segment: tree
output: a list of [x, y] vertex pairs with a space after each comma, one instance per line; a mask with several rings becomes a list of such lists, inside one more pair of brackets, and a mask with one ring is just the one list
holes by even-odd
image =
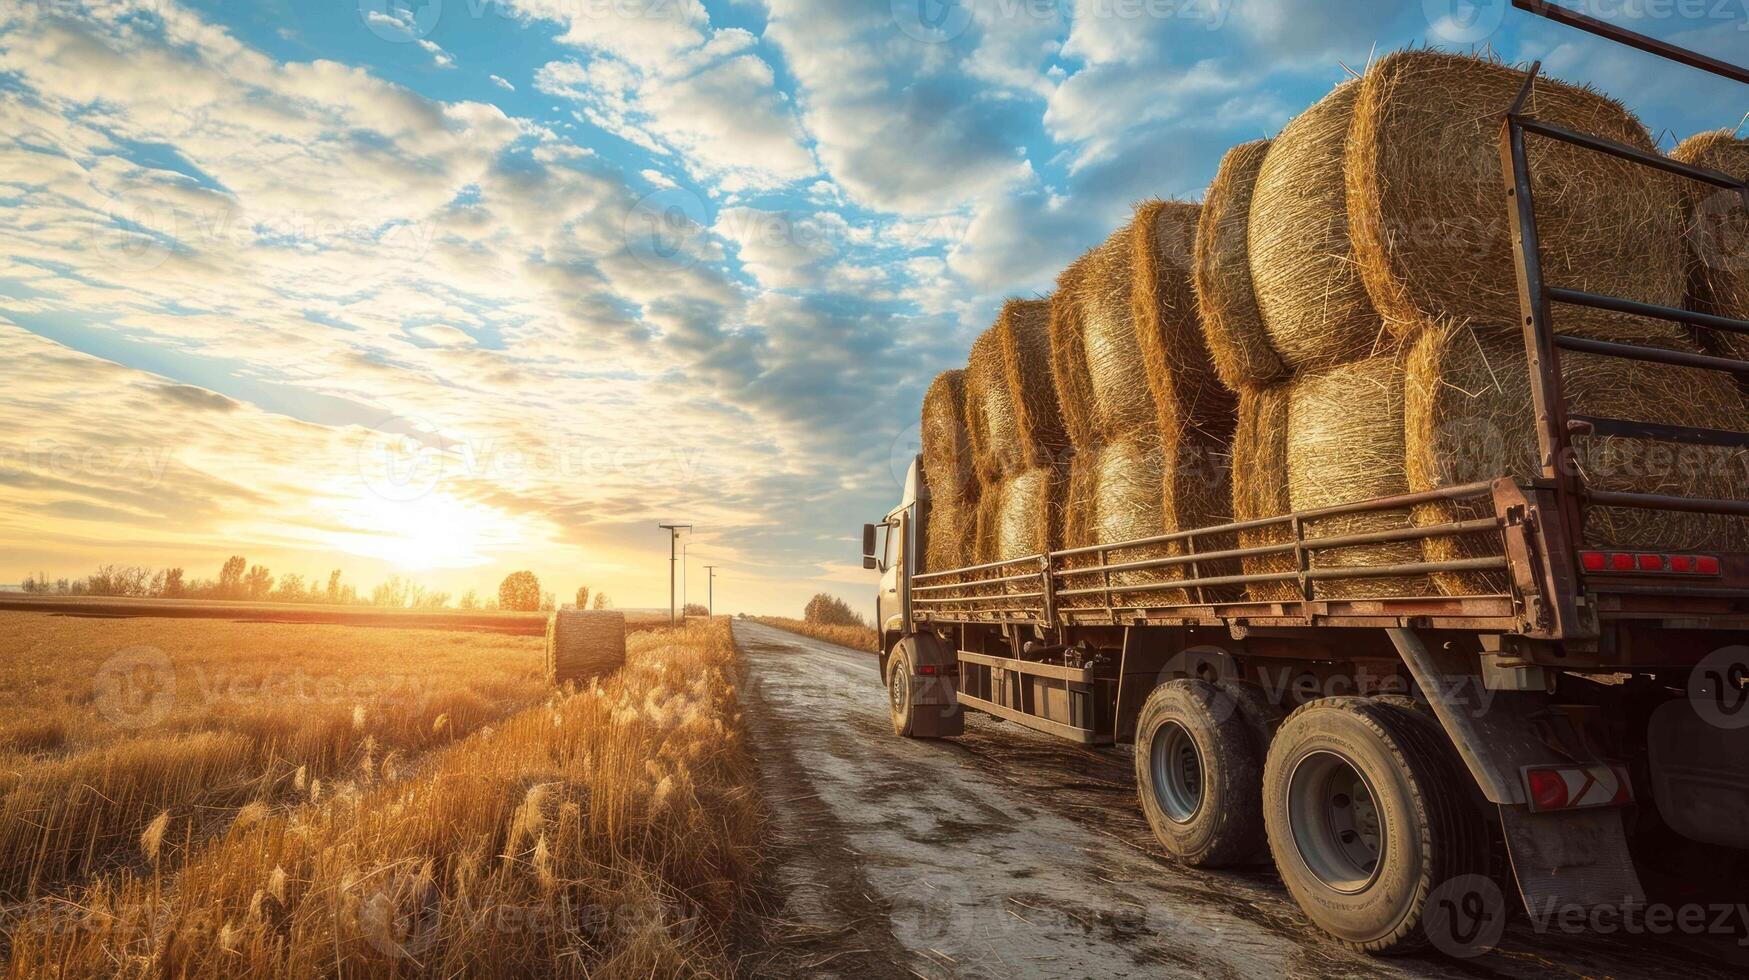
[[341, 582], [341, 569], [333, 569], [328, 579], [327, 590], [327, 600], [331, 603], [337, 603], [342, 599]]
[[462, 595], [458, 601], [458, 608], [465, 610], [473, 610], [479, 607], [479, 601], [475, 589], [469, 589]]
[[394, 608], [403, 608], [407, 606], [411, 597], [411, 583], [403, 580], [399, 575], [392, 575], [386, 580], [378, 584], [372, 591], [371, 600], [372, 605]]
[[244, 581], [248, 596], [252, 599], [263, 599], [267, 597], [273, 585], [274, 577], [266, 567], [261, 565], [252, 565]]
[[683, 616], [689, 617], [692, 616], [707, 616], [709, 613], [708, 607], [704, 604], [693, 602], [689, 602], [684, 605], [683, 610]]
[[242, 556], [231, 556], [224, 564], [218, 580], [217, 588], [220, 598], [234, 599], [243, 597], [244, 593], [243, 581], [248, 561]]
[[501, 609], [513, 611], [537, 611], [540, 607], [542, 596], [539, 580], [531, 571], [521, 570], [510, 574], [501, 582], [498, 592], [498, 601]]
[[278, 586], [273, 595], [277, 601], [288, 602], [301, 602], [304, 598], [304, 588], [302, 575], [296, 573], [287, 573], [280, 577]]
[[576, 592], [575, 603], [575, 608], [579, 610], [585, 610], [589, 608], [590, 590], [589, 586], [579, 586]]
[[165, 570], [161, 591], [161, 595], [172, 598], [179, 597], [184, 594], [184, 570], [179, 567], [173, 567]]
[[612, 604], [608, 595], [603, 592], [597, 592], [594, 598], [594, 609], [599, 610], [606, 610], [611, 608]]
[[841, 598], [825, 593], [817, 593], [807, 604], [804, 610], [804, 620], [809, 623], [822, 625], [845, 626], [866, 626], [863, 618], [858, 614]]
[[551, 591], [542, 591], [540, 601], [539, 610], [544, 612], [556, 610], [556, 593]]

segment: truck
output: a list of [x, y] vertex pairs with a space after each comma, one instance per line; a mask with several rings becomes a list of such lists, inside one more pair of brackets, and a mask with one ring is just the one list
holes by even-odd
[[[1518, 899], [1535, 915], [1622, 912], [1647, 903], [1642, 874], [1685, 848], [1739, 891], [1749, 867], [1749, 552], [1597, 548], [1586, 541], [1585, 510], [1601, 506], [1749, 517], [1749, 502], [1593, 488], [1573, 460], [1576, 435], [1616, 435], [1676, 444], [1749, 449], [1749, 434], [1572, 414], [1562, 391], [1561, 354], [1574, 351], [1749, 375], [1749, 361], [1578, 337], [1552, 329], [1556, 307], [1590, 307], [1743, 334], [1749, 322], [1563, 288], [1542, 278], [1527, 140], [1556, 140], [1749, 197], [1742, 180], [1525, 116], [1523, 95], [1502, 114], [1503, 205], [1510, 213], [1541, 475], [1483, 482], [945, 570], [923, 570], [930, 499], [920, 457], [910, 465], [899, 504], [863, 532], [864, 567], [878, 570], [879, 668], [896, 735], [920, 740], [958, 736], [972, 711], [1089, 746], [1132, 746], [1139, 803], [1165, 854], [1187, 865], [1215, 868], [1271, 859], [1289, 893], [1315, 926], [1349, 947], [1378, 954], [1425, 948], [1472, 954], [1499, 936]], [[1335, 580], [1486, 571], [1507, 583], [1496, 595], [1337, 598]], [[1490, 543], [1476, 556], [1365, 567], [1323, 568], [1312, 557], [1328, 549], [1460, 535]], [[1519, 8], [1689, 66], [1749, 84], [1749, 71], [1537, 0], [1513, 0]], [[1343, 514], [1403, 512], [1441, 501], [1481, 518], [1323, 537], [1311, 529]], [[1266, 580], [1291, 584], [1294, 598], [1259, 602], [1230, 591]], [[1267, 555], [1292, 556], [1294, 571], [1247, 574], [1234, 563]]]

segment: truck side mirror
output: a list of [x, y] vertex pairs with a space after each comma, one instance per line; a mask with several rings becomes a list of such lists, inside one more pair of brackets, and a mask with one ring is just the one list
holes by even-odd
[[864, 558], [864, 567], [870, 569], [878, 568], [878, 561], [875, 557], [876, 525], [866, 523], [863, 527], [863, 544], [862, 551]]
[[873, 570], [879, 570], [879, 561], [875, 556], [869, 555], [865, 555], [863, 559], [863, 568]]

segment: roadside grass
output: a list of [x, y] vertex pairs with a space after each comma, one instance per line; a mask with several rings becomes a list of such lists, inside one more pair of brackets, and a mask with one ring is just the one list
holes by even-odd
[[781, 617], [761, 616], [748, 618], [760, 623], [858, 650], [872, 653], [879, 652], [878, 632], [870, 626], [836, 626], [810, 623], [803, 620]]
[[[235, 819], [176, 872], [146, 868], [97, 879], [63, 901], [38, 902], [11, 930], [10, 975], [20, 977], [255, 975], [719, 976], [734, 972], [736, 923], [755, 912], [764, 820], [737, 700], [735, 654], [726, 619], [630, 635], [626, 667], [583, 690], [550, 693], [546, 700], [432, 755], [419, 773], [371, 786], [351, 784], [300, 805]], [[160, 843], [153, 823], [136, 843], [147, 852]]]
[[[247, 807], [253, 815], [396, 778], [430, 752], [538, 702], [548, 694], [540, 674], [541, 638], [472, 633], [187, 620], [113, 620], [12, 613], [5, 617], [10, 636], [0, 650], [0, 900], [25, 902], [91, 876], [128, 867], [173, 869], [202, 841], [225, 830]], [[155, 827], [153, 853], [144, 855], [140, 836]]]

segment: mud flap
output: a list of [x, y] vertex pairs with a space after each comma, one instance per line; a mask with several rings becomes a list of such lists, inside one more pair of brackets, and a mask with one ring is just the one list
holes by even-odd
[[1531, 813], [1526, 805], [1500, 805], [1502, 825], [1514, 872], [1526, 907], [1533, 920], [1560, 915], [1571, 909], [1644, 906], [1645, 898], [1628, 846], [1620, 809], [1594, 809]]
[[[957, 697], [958, 656], [956, 652], [933, 634], [920, 633], [901, 639], [900, 644], [908, 654], [913, 668], [912, 685], [912, 731], [917, 737], [930, 738], [958, 736], [964, 732], [964, 714]], [[925, 674], [925, 668], [933, 669], [937, 673]]]
[[1674, 830], [1693, 841], [1749, 850], [1749, 728], [1730, 729], [1704, 719], [1689, 700], [1675, 700], [1660, 706], [1653, 714], [1649, 729], [1649, 768], [1659, 813]]

